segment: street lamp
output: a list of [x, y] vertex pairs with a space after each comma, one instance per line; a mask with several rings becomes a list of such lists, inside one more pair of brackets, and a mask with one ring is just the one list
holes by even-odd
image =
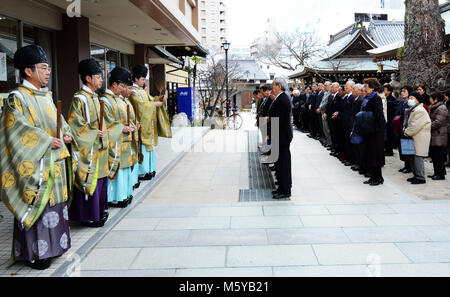
[[229, 103], [229, 91], [228, 72], [228, 50], [230, 49], [230, 45], [231, 45], [229, 42], [225, 41], [222, 45], [225, 51], [226, 59], [226, 105], [227, 103], [226, 110], [226, 116], [228, 117], [230, 116]]

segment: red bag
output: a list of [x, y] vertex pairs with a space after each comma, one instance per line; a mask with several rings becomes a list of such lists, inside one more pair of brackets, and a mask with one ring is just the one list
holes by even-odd
[[392, 123], [392, 127], [395, 135], [398, 135], [403, 129], [403, 123], [401, 121], [401, 116], [396, 116], [393, 121]]

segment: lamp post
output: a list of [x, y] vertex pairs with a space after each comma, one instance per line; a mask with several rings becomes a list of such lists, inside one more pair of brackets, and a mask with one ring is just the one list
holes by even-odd
[[225, 41], [223, 44], [222, 44], [225, 51], [226, 61], [226, 106], [226, 116], [228, 117], [230, 116], [229, 103], [229, 90], [228, 71], [228, 51], [230, 48], [230, 43]]

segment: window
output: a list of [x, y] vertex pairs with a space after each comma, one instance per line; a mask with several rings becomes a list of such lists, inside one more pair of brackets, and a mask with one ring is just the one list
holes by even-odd
[[97, 60], [101, 66], [103, 70], [104, 83], [103, 88], [106, 88], [108, 85], [109, 75], [112, 70], [117, 66], [122, 65], [125, 63], [129, 63], [129, 56], [123, 63], [120, 61], [120, 57], [124, 57], [118, 51], [107, 48], [97, 45], [91, 44], [91, 57]]
[[[4, 18], [5, 17], [0, 17], [0, 93], [6, 94], [18, 86], [17, 81], [16, 75], [16, 71], [14, 67], [14, 54], [17, 50], [18, 44], [18, 22]], [[6, 97], [5, 95], [1, 97]]]
[[[53, 64], [54, 58], [53, 49], [54, 33], [37, 27], [26, 24], [14, 19], [6, 17], [0, 15], [0, 93], [4, 97], [21, 83], [19, 71], [14, 68], [14, 55], [21, 43], [24, 46], [35, 44], [41, 46], [45, 52], [49, 61], [50, 66], [55, 69]], [[53, 92], [54, 98], [58, 98], [57, 90], [54, 86], [54, 81], [56, 81], [56, 71], [53, 71], [49, 81], [48, 88]], [[22, 30], [23, 35], [19, 34]]]

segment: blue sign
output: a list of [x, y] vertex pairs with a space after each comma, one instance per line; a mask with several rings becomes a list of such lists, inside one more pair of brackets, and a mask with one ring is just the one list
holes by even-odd
[[195, 107], [196, 102], [195, 97], [195, 89], [193, 88], [178, 88], [177, 96], [178, 98], [178, 113], [185, 113], [190, 121], [192, 122], [194, 119], [195, 112], [196, 106]]

